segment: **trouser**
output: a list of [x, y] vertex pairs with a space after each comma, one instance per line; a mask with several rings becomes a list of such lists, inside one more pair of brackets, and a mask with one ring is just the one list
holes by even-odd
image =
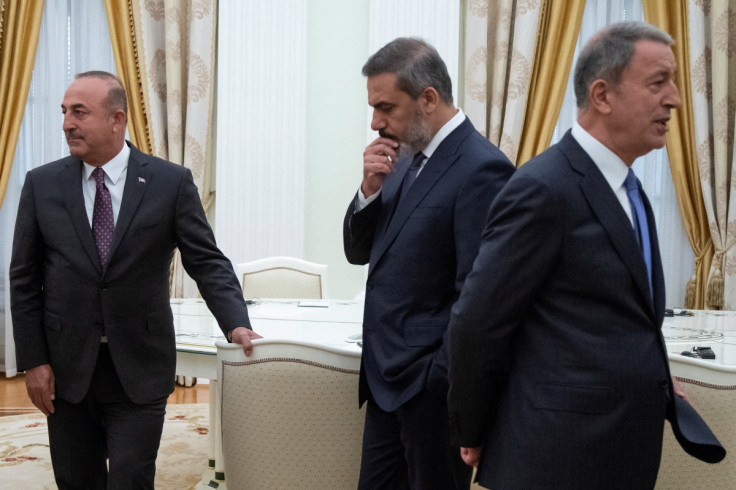
[[102, 342], [95, 371], [88, 393], [80, 403], [71, 403], [58, 398], [54, 402], [55, 412], [48, 417], [49, 439], [53, 469], [59, 490], [76, 489], [154, 489], [155, 464], [165, 417], [166, 397], [151, 403], [139, 404], [133, 403], [125, 393], [113, 365], [107, 344]]
[[370, 397], [367, 402], [359, 486], [359, 490], [409, 489], [416, 490], [468, 490], [473, 470], [461, 460], [459, 447], [451, 446], [450, 439], [446, 394], [425, 390], [394, 411], [388, 412], [382, 410]]

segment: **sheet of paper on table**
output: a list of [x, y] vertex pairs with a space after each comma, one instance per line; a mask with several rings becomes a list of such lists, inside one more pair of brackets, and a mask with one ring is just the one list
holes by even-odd
[[299, 307], [322, 307], [326, 308], [330, 306], [330, 301], [322, 299], [301, 299], [298, 304]]

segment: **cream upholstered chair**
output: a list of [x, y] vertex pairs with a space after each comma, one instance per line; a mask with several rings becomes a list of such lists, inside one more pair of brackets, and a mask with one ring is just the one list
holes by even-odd
[[243, 293], [246, 298], [286, 298], [319, 299], [327, 298], [326, 280], [327, 266], [292, 257], [280, 256], [273, 256], [245, 263], [238, 264], [235, 268], [243, 289]]
[[670, 424], [666, 422], [661, 464], [655, 489], [660, 490], [672, 490], [700, 488], [711, 490], [736, 490], [736, 417], [734, 409], [736, 405], [736, 386], [722, 386], [695, 381], [678, 377], [693, 406], [702, 416], [728, 453], [722, 462], [714, 464], [705, 463], [690, 456], [681, 448], [674, 436]]
[[320, 345], [293, 341], [261, 339], [255, 341], [252, 355], [246, 358], [240, 345], [217, 342], [223, 453], [226, 483], [229, 489], [290, 489], [341, 490], [357, 487], [360, 464], [364, 411], [358, 408], [358, 379], [360, 360], [360, 352], [347, 352]]

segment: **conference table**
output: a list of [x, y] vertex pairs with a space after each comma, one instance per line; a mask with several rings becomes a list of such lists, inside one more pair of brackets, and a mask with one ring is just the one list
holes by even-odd
[[[662, 327], [662, 331], [665, 338], [672, 375], [716, 386], [736, 386], [736, 311], [696, 310], [675, 310], [675, 316], [665, 317]], [[683, 356], [682, 352], [690, 352], [693, 347], [710, 347], [715, 355], [715, 359], [702, 359]]]
[[[358, 343], [362, 331], [363, 301], [346, 300], [258, 299], [249, 301], [248, 310], [253, 330], [267, 339], [281, 339], [316, 343], [359, 354], [360, 350]], [[209, 379], [211, 383], [209, 393], [209, 418], [210, 422], [208, 455], [209, 461], [197, 488], [202, 489], [215, 487], [221, 490], [226, 488], [221, 445], [219, 398], [217, 394], [217, 352], [215, 341], [226, 341], [217, 323], [201, 299], [171, 299], [175, 325], [177, 348], [177, 374]]]
[[[662, 328], [666, 343], [672, 375], [715, 386], [736, 386], [736, 312], [701, 310], [674, 310], [674, 316], [665, 317]], [[262, 299], [253, 301], [248, 307], [253, 329], [265, 338], [314, 342], [347, 351], [360, 352], [358, 341], [362, 330], [363, 303], [353, 300]], [[210, 399], [209, 463], [197, 488], [226, 488], [222, 463], [217, 390], [217, 362], [215, 342], [225, 340], [216, 322], [201, 299], [172, 299], [171, 304], [175, 320], [177, 347], [177, 374], [202, 378], [211, 380]], [[694, 347], [710, 347], [715, 354], [715, 359], [702, 359], [684, 356], [682, 352], [690, 352]]]

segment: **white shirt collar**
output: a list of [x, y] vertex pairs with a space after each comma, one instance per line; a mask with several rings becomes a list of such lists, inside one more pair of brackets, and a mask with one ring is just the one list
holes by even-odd
[[590, 157], [599, 169], [610, 186], [614, 191], [618, 189], [622, 186], [630, 168], [614, 153], [584, 129], [575, 121], [572, 128], [571, 133], [577, 142]]
[[446, 123], [437, 132], [422, 152], [428, 160], [441, 143], [447, 136], [464, 122], [465, 116], [462, 110], [458, 108], [458, 112]]
[[[114, 184], [116, 184], [122, 173], [127, 167], [130, 153], [130, 149], [126, 143], [124, 143], [122, 150], [108, 162], [102, 165], [103, 170], [108, 178]], [[91, 173], [96, 167], [84, 162], [84, 180], [91, 178]]]

